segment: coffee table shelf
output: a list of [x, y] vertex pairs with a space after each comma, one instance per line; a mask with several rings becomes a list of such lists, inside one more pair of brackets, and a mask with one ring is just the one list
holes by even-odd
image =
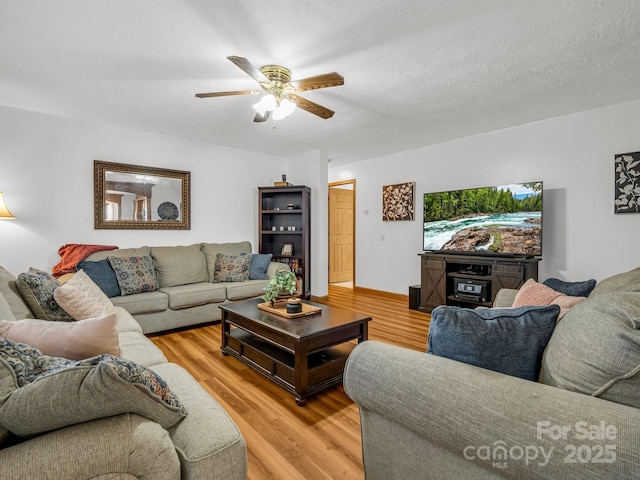
[[[227, 353], [247, 363], [251, 363], [253, 368], [268, 376], [288, 390], [295, 393], [295, 356], [293, 352], [289, 352], [240, 328], [232, 328], [228, 335], [228, 345]], [[309, 378], [310, 387], [307, 393], [313, 393], [315, 385], [322, 386], [319, 390], [341, 382], [346, 359], [355, 346], [355, 343], [346, 343], [309, 354], [307, 360], [307, 370]]]
[[238, 359], [294, 395], [298, 405], [304, 405], [308, 396], [342, 382], [345, 363], [356, 343], [367, 339], [369, 317], [338, 309], [319, 305], [321, 312], [316, 315], [293, 319], [278, 316], [257, 308], [258, 299], [222, 305], [222, 353]]

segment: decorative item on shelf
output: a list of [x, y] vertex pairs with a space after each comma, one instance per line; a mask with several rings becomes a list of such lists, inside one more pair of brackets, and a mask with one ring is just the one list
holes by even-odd
[[292, 256], [293, 254], [293, 243], [284, 243], [282, 247], [281, 254], [283, 256]]
[[264, 288], [265, 294], [261, 297], [265, 302], [269, 302], [273, 305], [276, 299], [283, 294], [288, 295], [293, 295], [296, 293], [297, 281], [296, 275], [290, 270], [279, 270], [274, 278], [270, 280], [266, 287]]
[[288, 314], [293, 314], [302, 312], [302, 303], [300, 298], [291, 298], [287, 300], [287, 302], [286, 309]]
[[283, 174], [282, 177], [282, 181], [278, 181], [274, 182], [274, 186], [287, 186], [291, 185], [287, 180], [286, 174]]
[[3, 195], [3, 192], [0, 192], [0, 219], [14, 219], [16, 218], [9, 210], [5, 203]]
[[287, 203], [286, 209], [289, 210], [293, 210], [297, 207], [294, 204], [290, 203], [288, 205]]

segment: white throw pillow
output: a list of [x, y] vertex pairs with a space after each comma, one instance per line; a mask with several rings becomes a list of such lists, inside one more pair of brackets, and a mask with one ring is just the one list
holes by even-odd
[[0, 336], [18, 343], [23, 343], [40, 350], [46, 355], [74, 360], [81, 360], [103, 354], [121, 355], [116, 327], [117, 320], [114, 312], [100, 317], [91, 318], [76, 322], [57, 322], [35, 319], [27, 319], [15, 321], [0, 320]]
[[76, 320], [80, 320], [103, 315], [114, 312], [114, 305], [104, 293], [83, 270], [80, 270], [66, 283], [55, 290], [53, 295], [55, 300], [60, 307], [72, 317]]

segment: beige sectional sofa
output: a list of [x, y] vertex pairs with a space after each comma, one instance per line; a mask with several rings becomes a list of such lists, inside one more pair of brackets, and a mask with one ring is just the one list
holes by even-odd
[[100, 261], [110, 257], [151, 256], [159, 286], [156, 291], [111, 297], [111, 301], [131, 313], [141, 326], [144, 333], [151, 333], [219, 320], [222, 315], [218, 307], [224, 303], [261, 296], [269, 279], [274, 277], [277, 271], [288, 268], [284, 263], [270, 262], [266, 280], [248, 280], [240, 282], [215, 282], [215, 268], [217, 255], [237, 256], [243, 254], [252, 254], [251, 242], [246, 241], [231, 243], [200, 243], [187, 246], [170, 246], [129, 248], [96, 252], [87, 257], [86, 261]]
[[[123, 479], [141, 478], [158, 480], [171, 479], [207, 479], [238, 480], [245, 479], [247, 474], [246, 444], [237, 427], [223, 409], [199, 384], [189, 373], [176, 364], [169, 363], [161, 351], [145, 337], [139, 323], [122, 307], [114, 307], [118, 342], [121, 351], [120, 358], [132, 361], [149, 368], [163, 379], [187, 410], [188, 414], [172, 427], [166, 428], [142, 415], [127, 413], [86, 421], [36, 435], [32, 438], [18, 438], [0, 426], [0, 478], [7, 480], [40, 479]], [[18, 290], [15, 278], [0, 266], [0, 317], [6, 321], [34, 317]], [[0, 407], [16, 387], [7, 387], [15, 382], [15, 377], [3, 356], [0, 360]], [[64, 412], [66, 395], [78, 395], [74, 389], [61, 385], [62, 391], [45, 391], [44, 403], [57, 403]], [[99, 407], [104, 398], [92, 398], [91, 407]], [[29, 408], [29, 403], [37, 401], [29, 399], [23, 407]]]

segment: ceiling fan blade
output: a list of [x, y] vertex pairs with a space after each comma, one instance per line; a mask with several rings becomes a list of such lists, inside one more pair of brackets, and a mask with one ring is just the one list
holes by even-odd
[[335, 112], [327, 108], [303, 98], [296, 95], [292, 95], [294, 101], [298, 107], [325, 119], [331, 118]]
[[342, 85], [344, 84], [344, 78], [336, 72], [320, 75], [293, 81], [289, 83], [299, 92]]
[[259, 83], [270, 83], [269, 79], [257, 68], [247, 59], [243, 57], [233, 56], [229, 56], [228, 59], [250, 76]]
[[256, 113], [256, 115], [254, 118], [254, 122], [258, 123], [267, 121], [271, 116], [272, 111], [266, 111], [264, 115], [260, 115], [260, 113]]
[[256, 94], [263, 93], [258, 91], [252, 90], [243, 90], [241, 91], [230, 91], [222, 92], [200, 93], [195, 95], [196, 97], [200, 98], [215, 97], [226, 96], [241, 95], [252, 94]]

